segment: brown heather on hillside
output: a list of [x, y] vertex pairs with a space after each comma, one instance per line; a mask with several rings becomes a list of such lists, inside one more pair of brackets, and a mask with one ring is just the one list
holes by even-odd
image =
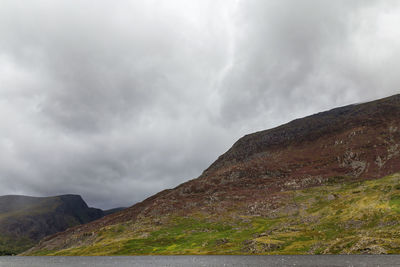
[[[371, 102], [338, 108], [293, 121], [273, 129], [262, 131], [247, 135], [238, 140], [226, 153], [221, 156], [197, 178], [182, 184], [173, 189], [163, 191], [125, 210], [84, 225], [78, 226], [44, 239], [33, 251], [63, 249], [88, 243], [95, 238], [98, 230], [104, 227], [130, 221], [150, 220], [155, 224], [162, 224], [165, 216], [173, 214], [181, 217], [195, 212], [215, 215], [228, 213], [233, 211], [238, 215], [258, 215], [272, 218], [285, 195], [280, 192], [291, 190], [352, 181], [377, 179], [400, 171], [400, 94], [391, 97]], [[286, 208], [297, 204], [290, 202]]]

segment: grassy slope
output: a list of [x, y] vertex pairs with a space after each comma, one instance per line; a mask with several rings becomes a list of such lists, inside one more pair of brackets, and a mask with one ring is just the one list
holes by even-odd
[[98, 233], [86, 239], [81, 246], [57, 251], [37, 251], [34, 255], [122, 255], [145, 254], [310, 254], [333, 253], [400, 253], [400, 173], [377, 180], [353, 183], [342, 183], [296, 191], [282, 192], [291, 202], [291, 209], [279, 209], [276, 215], [271, 217], [251, 216], [242, 216], [233, 213], [221, 215], [217, 217], [203, 214], [194, 214], [184, 217], [171, 216], [158, 221], [143, 219], [136, 223], [126, 223], [104, 228]]

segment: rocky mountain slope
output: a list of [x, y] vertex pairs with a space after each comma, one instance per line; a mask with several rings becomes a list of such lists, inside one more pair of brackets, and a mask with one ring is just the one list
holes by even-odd
[[6, 196], [0, 196], [0, 255], [7, 255], [19, 253], [34, 245], [41, 239], [46, 236], [65, 230], [70, 227], [90, 222], [104, 216], [102, 209], [89, 208], [82, 198], [78, 195], [64, 195], [52, 197], [35, 197], [12, 195]]
[[[168, 246], [168, 250], [177, 253], [239, 253], [238, 250], [208, 250], [205, 242], [204, 249], [190, 250], [194, 245], [178, 246], [178, 240], [195, 233], [221, 232], [218, 240], [210, 237], [210, 242], [218, 247], [229, 247], [234, 246], [228, 237], [236, 232], [247, 231], [246, 239], [241, 244], [241, 253], [276, 253], [271, 249], [259, 250], [255, 240], [266, 231], [264, 237], [266, 245], [287, 253], [295, 251], [290, 249], [291, 243], [281, 243], [278, 247], [267, 240], [292, 226], [324, 221], [328, 213], [303, 212], [316, 205], [315, 210], [322, 203], [333, 203], [345, 188], [361, 186], [360, 192], [376, 190], [365, 181], [380, 178], [400, 171], [400, 94], [391, 97], [363, 104], [346, 106], [293, 121], [276, 128], [247, 135], [237, 141], [226, 153], [221, 156], [198, 178], [184, 183], [173, 189], [163, 191], [123, 211], [85, 225], [79, 226], [45, 239], [37, 246], [26, 253], [31, 254], [59, 253], [64, 254], [119, 254], [168, 253], [156, 250], [141, 250], [140, 247]], [[363, 215], [362, 224], [373, 222], [395, 224], [396, 205], [387, 204], [397, 202], [397, 180], [390, 180], [386, 186], [391, 189], [377, 189], [375, 198], [369, 200], [367, 193], [362, 201], [357, 197], [347, 199], [356, 205], [368, 205], [368, 201], [376, 201], [369, 213], [351, 213], [352, 205], [343, 207], [350, 211], [340, 222], [353, 229], [352, 222], [358, 223]], [[306, 229], [297, 231], [300, 239], [323, 240], [333, 237], [329, 231], [343, 229], [334, 224], [319, 227], [322, 234], [318, 237]], [[391, 222], [374, 219], [377, 212], [388, 212]], [[307, 248], [304, 253], [342, 252], [346, 250], [328, 250]], [[317, 196], [329, 186], [345, 186], [332, 188], [333, 194], [325, 194], [327, 199]], [[169, 235], [174, 228], [176, 243], [172, 242]], [[279, 229], [270, 228], [277, 223], [273, 220], [280, 220]], [[187, 225], [177, 230], [173, 227], [182, 223]], [[383, 195], [385, 191], [390, 192], [390, 200]], [[336, 208], [329, 206], [328, 210], [339, 212]], [[298, 194], [305, 194], [304, 198], [297, 199]], [[307, 194], [316, 188], [315, 195]], [[298, 214], [305, 214], [298, 222]], [[120, 249], [107, 249], [116, 246]]]

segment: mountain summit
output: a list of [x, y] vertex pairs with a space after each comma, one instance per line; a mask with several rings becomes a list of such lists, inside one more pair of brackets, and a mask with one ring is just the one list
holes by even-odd
[[[78, 226], [44, 240], [27, 254], [82, 255], [126, 254], [247, 253], [343, 253], [358, 253], [364, 249], [372, 253], [389, 252], [389, 245], [371, 244], [373, 239], [359, 240], [357, 236], [369, 227], [397, 225], [397, 176], [372, 181], [400, 171], [400, 94], [380, 100], [338, 108], [296, 120], [275, 128], [246, 135], [240, 139], [197, 178], [182, 184], [173, 189], [165, 190], [123, 211], [85, 225]], [[390, 246], [396, 251], [397, 245], [400, 252], [400, 245], [393, 241]], [[336, 217], [329, 217], [333, 211], [338, 213]], [[355, 207], [348, 203], [356, 203]], [[360, 209], [366, 206], [370, 209]], [[363, 232], [367, 236], [372, 234]]]

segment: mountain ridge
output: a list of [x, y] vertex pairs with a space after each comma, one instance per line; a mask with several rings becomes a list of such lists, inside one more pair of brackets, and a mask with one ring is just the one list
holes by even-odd
[[[398, 106], [400, 102], [400, 93], [392, 96], [377, 100], [358, 104], [353, 104], [340, 107], [310, 115], [302, 118], [296, 119], [282, 125], [266, 130], [258, 131], [250, 134], [246, 134], [237, 141], [233, 145], [228, 151], [223, 154], [213, 163], [205, 171], [213, 168], [220, 160], [224, 160], [237, 146], [241, 146], [245, 143], [247, 139], [255, 139], [265, 141], [267, 135], [267, 141], [264, 145], [269, 147], [286, 145], [284, 141], [294, 141], [299, 142], [298, 138], [315, 139], [329, 131], [333, 131], [337, 132], [344, 128], [328, 127], [331, 125], [337, 125], [337, 121], [344, 115], [348, 117], [351, 115], [363, 115], [363, 121], [359, 118], [350, 120], [347, 122], [354, 124], [360, 123], [364, 126], [374, 122], [372, 115], [379, 115], [383, 116], [389, 112], [391, 116], [399, 114], [398, 109], [393, 113], [393, 105]], [[315, 124], [309, 123], [306, 127], [301, 123], [305, 120], [316, 120], [324, 127], [322, 130], [316, 131]], [[288, 133], [288, 129], [293, 131], [293, 127], [295, 130], [299, 129], [305, 131], [305, 133], [296, 133], [297, 140], [294, 140], [293, 133]], [[386, 107], [381, 110], [378, 109], [378, 105], [380, 106], [384, 105]], [[366, 114], [361, 113], [366, 109], [370, 109]], [[248, 152], [249, 146], [242, 150]], [[285, 139], [278, 139], [283, 136]], [[373, 105], [373, 109], [369, 108]], [[300, 140], [304, 142], [308, 140]], [[246, 158], [250, 155], [246, 154]]]
[[[164, 190], [123, 211], [85, 225], [78, 226], [45, 239], [28, 254], [35, 251], [60, 249], [60, 244], [63, 243], [63, 249], [82, 246], [95, 246], [103, 230], [114, 225], [129, 224], [141, 225], [146, 222], [153, 226], [165, 223], [164, 219], [173, 216], [186, 217], [190, 214], [202, 214], [208, 218], [220, 214], [229, 214], [235, 218], [242, 216], [259, 216], [267, 218], [275, 218], [287, 197], [286, 192], [336, 184], [359, 182], [383, 177], [400, 171], [400, 94], [387, 98], [356, 105], [350, 105], [311, 115], [268, 130], [261, 131], [242, 137], [197, 178], [183, 183], [172, 189]], [[287, 209], [297, 209], [291, 203]]]

